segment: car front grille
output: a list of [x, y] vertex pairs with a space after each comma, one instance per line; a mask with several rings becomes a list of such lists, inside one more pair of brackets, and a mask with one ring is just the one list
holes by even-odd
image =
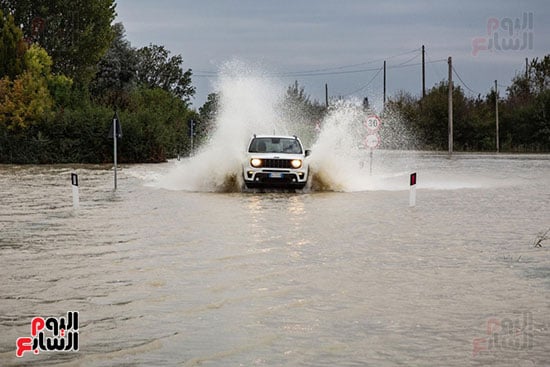
[[262, 166], [266, 168], [291, 168], [291, 161], [287, 159], [263, 159], [263, 163]]

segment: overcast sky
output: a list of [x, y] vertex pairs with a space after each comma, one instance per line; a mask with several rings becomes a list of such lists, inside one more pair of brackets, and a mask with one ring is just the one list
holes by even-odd
[[525, 70], [525, 58], [542, 57], [550, 52], [550, 1], [474, 0], [441, 1], [291, 0], [155, 0], [117, 0], [117, 22], [124, 23], [127, 38], [135, 48], [152, 44], [165, 45], [173, 54], [182, 54], [185, 69], [192, 68], [196, 95], [192, 106], [199, 108], [214, 89], [215, 74], [223, 63], [235, 59], [260, 65], [289, 85], [297, 80], [312, 98], [324, 102], [325, 86], [327, 82], [330, 96], [367, 96], [376, 105], [381, 104], [383, 85], [382, 60], [387, 62], [387, 98], [402, 89], [416, 95], [421, 95], [421, 45], [426, 46], [426, 85], [428, 89], [447, 77], [447, 57], [452, 56], [454, 69], [462, 81], [453, 74], [453, 79], [470, 95], [487, 94], [497, 79], [501, 89], [509, 85], [513, 76]]

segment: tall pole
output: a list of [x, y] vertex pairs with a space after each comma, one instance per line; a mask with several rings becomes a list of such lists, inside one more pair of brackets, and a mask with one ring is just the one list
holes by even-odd
[[383, 68], [383, 107], [385, 107], [386, 101], [386, 62], [384, 59]]
[[423, 98], [426, 96], [425, 79], [425, 47], [426, 46], [422, 45], [422, 96]]
[[194, 149], [194, 128], [195, 122], [192, 118], [190, 121], [190, 141], [191, 151], [191, 155], [193, 155]]
[[117, 121], [116, 114], [115, 112], [115, 116], [113, 119], [113, 131], [114, 151], [114, 190], [118, 189], [117, 188]]
[[495, 105], [496, 125], [496, 152], [499, 153], [499, 121], [498, 102], [498, 97], [497, 80], [495, 80]]
[[452, 71], [452, 59], [449, 55], [448, 60], [448, 81], [449, 85], [448, 92], [448, 147], [449, 155], [452, 155], [453, 151], [453, 103], [452, 96], [453, 92]]
[[526, 64], [525, 71], [525, 77], [527, 80], [529, 76], [528, 73], [529, 73], [528, 58], [525, 58], [525, 66]]
[[329, 107], [329, 103], [328, 90], [328, 85], [329, 84], [325, 83], [325, 103], [327, 108]]

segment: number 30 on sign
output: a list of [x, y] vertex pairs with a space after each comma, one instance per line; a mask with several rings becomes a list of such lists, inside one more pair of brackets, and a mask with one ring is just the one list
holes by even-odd
[[374, 115], [370, 115], [366, 118], [365, 123], [365, 125], [368, 130], [371, 131], [376, 131], [380, 128], [381, 124], [380, 118], [378, 116]]

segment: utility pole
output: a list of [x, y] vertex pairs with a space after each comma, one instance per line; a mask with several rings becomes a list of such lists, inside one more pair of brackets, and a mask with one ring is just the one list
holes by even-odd
[[453, 102], [452, 97], [453, 93], [452, 70], [452, 57], [448, 56], [448, 82], [449, 86], [448, 91], [448, 146], [449, 156], [451, 156], [453, 152]]
[[383, 68], [383, 107], [385, 107], [386, 101], [386, 62], [384, 59]]
[[329, 105], [328, 88], [328, 84], [326, 83], [325, 83], [325, 100], [326, 106], [328, 109]]
[[194, 147], [194, 137], [195, 133], [194, 130], [195, 126], [195, 122], [192, 118], [189, 122], [189, 126], [190, 144], [190, 150], [191, 150], [190, 154], [193, 155]]
[[[114, 151], [114, 155], [113, 153], [114, 159], [114, 190], [117, 190], [117, 128], [116, 123], [117, 119], [115, 117], [113, 120], [113, 133]], [[115, 114], [116, 116], [116, 111]]]
[[497, 80], [495, 80], [495, 105], [496, 125], [496, 152], [499, 153], [499, 121], [498, 102], [498, 97]]
[[426, 95], [425, 80], [425, 47], [426, 46], [422, 45], [422, 97], [423, 99]]

